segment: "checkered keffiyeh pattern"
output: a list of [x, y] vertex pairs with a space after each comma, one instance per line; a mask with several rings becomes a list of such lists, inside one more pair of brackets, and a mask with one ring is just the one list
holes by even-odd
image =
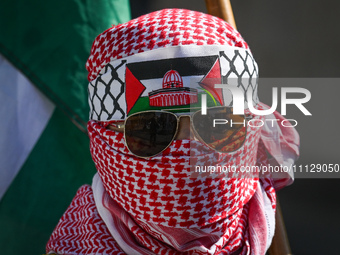
[[[118, 133], [105, 128], [101, 123], [90, 121], [88, 127], [91, 144], [91, 153], [99, 174], [103, 181], [105, 188], [112, 198], [133, 217], [145, 222], [151, 222], [170, 227], [198, 227], [213, 223], [235, 213], [246, 204], [253, 195], [256, 189], [258, 174], [244, 179], [239, 170], [241, 166], [250, 166], [256, 164], [257, 153], [257, 146], [261, 133], [259, 128], [249, 128], [246, 140], [242, 148], [234, 153], [218, 153], [200, 142], [188, 140], [175, 140], [170, 147], [160, 155], [147, 159], [138, 158], [134, 156], [127, 150], [122, 133]], [[192, 166], [220, 166], [226, 164], [237, 167], [237, 171], [231, 175], [215, 178], [210, 175], [202, 175], [194, 176]]]
[[[185, 140], [175, 141], [166, 151], [153, 162], [145, 162], [131, 155], [125, 147], [122, 134], [106, 129], [107, 123], [99, 123], [91, 121], [88, 126], [91, 142], [91, 150], [100, 178], [95, 176], [91, 191], [87, 185], [81, 189], [55, 229], [47, 246], [47, 251], [54, 251], [60, 254], [119, 254], [123, 251], [127, 254], [234, 254], [263, 254], [271, 239], [270, 234], [265, 226], [269, 225], [273, 226], [273, 222], [268, 222], [268, 214], [273, 217], [275, 210], [275, 192], [270, 179], [246, 178], [212, 178], [208, 176], [204, 178], [190, 178], [188, 165], [183, 166], [183, 161], [189, 161], [187, 156], [196, 157], [196, 162], [204, 160], [201, 156], [213, 153], [209, 148], [202, 148], [206, 145], [197, 143], [193, 148], [195, 155], [191, 154], [188, 145], [193, 141]], [[246, 149], [226, 158], [222, 156], [221, 160], [232, 161], [240, 165], [249, 159], [254, 164], [268, 164], [263, 143], [258, 143], [260, 133], [258, 129], [251, 130], [245, 145]], [[257, 216], [250, 219], [249, 214]]]
[[[87, 185], [80, 188], [71, 204], [57, 225], [46, 247], [47, 253], [68, 254], [108, 254], [112, 255], [127, 254], [195, 254], [264, 255], [270, 244], [275, 226], [274, 217], [276, 204], [275, 187], [281, 188], [291, 181], [290, 176], [274, 181], [269, 174], [261, 178], [256, 174], [248, 175], [237, 172], [214, 176], [193, 174], [191, 165], [215, 165], [236, 166], [238, 170], [243, 166], [268, 165], [267, 151], [281, 164], [287, 164], [294, 161], [298, 154], [299, 141], [295, 129], [283, 129], [279, 126], [259, 128], [247, 126], [247, 138], [242, 148], [235, 152], [226, 154], [215, 152], [200, 142], [187, 140], [176, 140], [161, 154], [148, 160], [135, 157], [126, 148], [123, 134], [107, 129], [109, 117], [105, 121], [91, 120], [88, 124], [91, 153], [98, 172], [95, 176], [91, 187]], [[248, 46], [237, 31], [221, 19], [205, 14], [188, 10], [166, 9], [142, 16], [127, 23], [112, 27], [104, 32], [95, 39], [86, 66], [90, 83], [106, 74], [111, 70], [115, 80], [120, 80], [119, 86], [124, 88], [124, 83], [118, 74], [125, 76], [118, 67], [110, 68], [110, 63], [115, 60], [124, 61], [124, 58], [148, 51], [171, 46], [206, 45], [220, 45], [245, 50], [249, 54]], [[235, 58], [229, 58], [226, 54], [219, 56], [230, 68], [230, 72], [237, 70], [237, 53]], [[252, 57], [247, 55], [243, 62], [252, 61], [252, 65], [243, 65], [246, 71], [257, 76], [257, 67]], [[271, 118], [284, 119], [276, 111]], [[267, 109], [268, 107], [259, 102], [259, 108]], [[101, 105], [98, 113], [106, 109]], [[250, 71], [247, 66], [254, 66]], [[105, 92], [103, 98], [110, 92]], [[116, 98], [116, 103], [121, 102]]]
[[[46, 247], [47, 254], [71, 254], [78, 255], [99, 254], [103, 255], [144, 254], [244, 254], [250, 254], [262, 255], [266, 249], [266, 236], [271, 237], [264, 227], [269, 224], [267, 211], [265, 214], [265, 206], [269, 206], [272, 216], [275, 212], [275, 192], [269, 179], [262, 179], [253, 197], [245, 207], [236, 215], [240, 216], [228, 225], [216, 224], [209, 225], [204, 229], [167, 229], [166, 227], [153, 224], [146, 224], [133, 219], [104, 192], [101, 196], [102, 204], [98, 206], [95, 201], [93, 191], [89, 185], [82, 186], [78, 191], [75, 197], [56, 227]], [[170, 237], [172, 247], [190, 250], [181, 252], [164, 244]], [[98, 210], [105, 210], [107, 218], [99, 216]], [[112, 235], [117, 235], [121, 237], [118, 243]], [[251, 212], [257, 219], [247, 217]], [[109, 217], [111, 224], [106, 223]]]
[[102, 220], [96, 208], [92, 190], [89, 185], [83, 185], [78, 191], [69, 207], [59, 222], [56, 228], [51, 236], [46, 248], [47, 253], [66, 254], [112, 254], [121, 255], [125, 254], [119, 247], [111, 235], [105, 224]]
[[111, 61], [117, 59], [163, 47], [185, 45], [227, 45], [247, 49], [248, 46], [239, 33], [227, 23], [216, 17], [202, 13], [188, 10], [178, 9], [165, 9], [148, 14], [132, 20], [126, 23], [115, 26], [105, 31], [96, 38], [93, 44], [90, 55], [86, 64], [88, 72], [88, 80], [91, 81], [96, 78], [100, 71]]
[[[91, 133], [92, 153], [101, 177], [94, 178], [92, 189], [88, 186], [83, 186], [78, 192], [72, 203], [59, 222], [47, 245], [47, 252], [55, 252], [59, 254], [243, 254], [263, 255], [270, 245], [274, 230], [274, 218], [276, 203], [274, 186], [282, 187], [282, 179], [275, 183], [269, 175], [261, 179], [253, 178], [239, 189], [235, 178], [227, 179], [220, 178], [207, 180], [196, 186], [193, 191], [189, 190], [197, 183], [181, 189], [176, 189], [182, 182], [181, 172], [176, 173], [176, 164], [182, 162], [181, 158], [188, 155], [190, 141], [183, 140], [176, 141], [157, 160], [166, 164], [167, 167], [158, 168], [155, 162], [145, 165], [146, 169], [134, 169], [128, 166], [137, 166], [141, 163], [130, 155], [123, 141], [123, 135], [106, 129], [108, 123], [91, 121], [88, 128]], [[254, 165], [268, 165], [267, 150], [272, 148], [268, 147], [268, 136], [265, 142], [260, 139], [261, 133], [256, 129], [250, 131], [245, 146], [249, 148], [245, 151], [240, 150], [240, 154], [229, 155], [229, 159], [241, 165], [246, 160], [253, 157], [252, 152], [256, 151]], [[296, 144], [291, 142], [297, 140], [296, 134], [292, 133], [280, 138], [284, 148], [291, 147], [291, 153], [296, 149]], [[196, 157], [212, 152], [197, 144], [193, 147]], [[213, 207], [221, 205], [217, 203], [220, 195], [228, 213], [221, 213]], [[196, 214], [187, 214], [183, 210], [181, 215], [170, 215], [174, 211], [180, 210], [187, 206], [188, 211], [198, 209]], [[171, 178], [176, 178], [173, 190], [164, 187], [169, 186], [169, 176], [162, 173], [169, 173], [169, 169], [174, 174]], [[225, 192], [218, 195], [206, 194], [211, 186]], [[199, 211], [207, 208], [211, 209], [207, 212], [210, 217], [200, 217]], [[156, 201], [157, 196], [163, 196], [165, 191], [168, 196], [163, 197], [158, 204], [149, 203]], [[199, 200], [204, 201], [206, 208], [198, 208]], [[168, 201], [172, 202], [174, 210], [165, 206]], [[117, 180], [112, 181], [111, 175], [118, 175]], [[145, 180], [152, 177], [152, 183], [147, 184]], [[115, 192], [115, 188], [121, 191], [125, 189], [126, 193]], [[173, 216], [174, 220], [163, 216]], [[135, 206], [132, 210], [129, 203]], [[184, 199], [186, 195], [192, 199]], [[236, 204], [238, 209], [232, 210]], [[186, 219], [181, 220], [185, 214]], [[277, 113], [276, 118], [281, 118]], [[161, 221], [166, 218], [167, 222]], [[240, 178], [242, 184], [244, 179]], [[227, 187], [222, 185], [228, 183]]]

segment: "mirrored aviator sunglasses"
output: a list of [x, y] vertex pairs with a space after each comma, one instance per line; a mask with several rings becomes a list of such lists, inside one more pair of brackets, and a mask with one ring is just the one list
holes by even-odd
[[126, 145], [130, 152], [136, 156], [146, 158], [155, 156], [167, 149], [175, 138], [179, 128], [180, 117], [187, 116], [191, 117], [191, 126], [194, 136], [200, 141], [204, 143], [209, 147], [219, 152], [226, 153], [234, 152], [242, 147], [246, 137], [246, 121], [244, 115], [234, 115], [231, 107], [220, 106], [216, 107], [208, 108], [206, 114], [202, 114], [201, 110], [197, 111], [190, 115], [182, 115], [178, 116], [172, 112], [162, 111], [146, 111], [133, 114], [126, 119], [124, 125], [116, 125], [121, 128], [124, 127], [124, 133]]

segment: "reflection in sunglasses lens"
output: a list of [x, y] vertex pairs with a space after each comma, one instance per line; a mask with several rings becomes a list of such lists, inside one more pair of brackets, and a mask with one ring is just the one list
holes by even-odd
[[[244, 116], [240, 115], [233, 115], [232, 108], [224, 107], [209, 108], [206, 115], [202, 115], [201, 111], [197, 112], [192, 116], [193, 126], [197, 136], [202, 140], [210, 147], [220, 152], [230, 152], [234, 151], [238, 149], [243, 145], [246, 135], [246, 125], [244, 121]], [[218, 120], [223, 120], [223, 124], [219, 123], [214, 126], [214, 120]]]
[[142, 113], [133, 115], [128, 118], [125, 124], [125, 137], [127, 146], [132, 153], [138, 156], [143, 157], [150, 157], [155, 155], [163, 151], [172, 141], [176, 132], [177, 126], [177, 120], [176, 116], [170, 113], [164, 112], [144, 112]]

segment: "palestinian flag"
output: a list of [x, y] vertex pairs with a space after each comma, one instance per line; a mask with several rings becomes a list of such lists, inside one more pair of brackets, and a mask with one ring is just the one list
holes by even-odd
[[0, 242], [1, 254], [7, 255], [18, 254], [42, 254], [45, 250], [45, 245], [55, 226], [80, 186], [86, 183], [91, 183], [95, 168], [90, 155], [88, 138], [86, 132], [86, 123], [88, 119], [87, 84], [85, 64], [93, 41], [97, 35], [114, 24], [123, 23], [130, 19], [128, 0], [79, 1], [74, 0], [56, 1], [12, 1], [6, 0], [0, 2], [0, 100], [1, 104], [0, 113]]
[[144, 110], [153, 110], [158, 108], [169, 109], [201, 108], [200, 104], [201, 94], [205, 94], [210, 91], [218, 100], [217, 105], [222, 105], [222, 90], [213, 88], [215, 83], [220, 84], [221, 82], [220, 66], [219, 59], [217, 55], [207, 56], [174, 58], [133, 63], [126, 65], [126, 73], [125, 77], [126, 85], [127, 113], [131, 114], [142, 108], [142, 104]]

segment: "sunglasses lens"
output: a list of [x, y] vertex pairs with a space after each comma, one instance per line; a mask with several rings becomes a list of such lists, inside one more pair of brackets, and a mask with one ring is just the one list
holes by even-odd
[[125, 127], [125, 137], [127, 146], [132, 153], [138, 156], [143, 157], [149, 157], [154, 156], [161, 152], [169, 146], [173, 139], [175, 135], [177, 128], [177, 120], [176, 116], [167, 112], [143, 112], [131, 116], [126, 120]]
[[243, 144], [245, 140], [246, 136], [246, 124], [245, 119], [243, 115], [233, 115], [232, 108], [226, 107], [217, 107], [208, 109], [206, 115], [202, 115], [200, 110], [192, 116], [193, 126], [197, 136], [210, 147], [215, 150], [221, 152], [232, 152], [239, 149]]

